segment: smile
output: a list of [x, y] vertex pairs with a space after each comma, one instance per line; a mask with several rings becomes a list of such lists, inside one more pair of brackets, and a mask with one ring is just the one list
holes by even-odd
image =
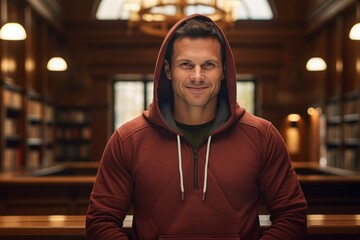
[[187, 87], [187, 89], [191, 92], [195, 93], [199, 93], [203, 92], [208, 88], [206, 87]]
[[202, 90], [207, 88], [207, 86], [188, 86], [185, 88], [197, 90]]

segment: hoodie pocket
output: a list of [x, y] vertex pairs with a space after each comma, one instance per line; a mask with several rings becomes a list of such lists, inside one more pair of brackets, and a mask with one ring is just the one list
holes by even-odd
[[171, 235], [167, 236], [161, 236], [160, 235], [159, 240], [240, 240], [240, 237], [236, 235], [202, 235], [190, 236], [174, 235]]

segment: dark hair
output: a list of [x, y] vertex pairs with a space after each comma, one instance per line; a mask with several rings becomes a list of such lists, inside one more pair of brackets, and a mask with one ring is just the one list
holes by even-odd
[[219, 41], [221, 48], [221, 54], [223, 65], [225, 60], [225, 42], [223, 36], [220, 32], [217, 26], [211, 21], [205, 18], [194, 18], [184, 22], [175, 32], [173, 36], [168, 45], [166, 54], [165, 58], [171, 66], [171, 59], [173, 54], [173, 50], [174, 44], [176, 40], [182, 38], [187, 37], [196, 39], [197, 38], [206, 38], [211, 37], [216, 39]]

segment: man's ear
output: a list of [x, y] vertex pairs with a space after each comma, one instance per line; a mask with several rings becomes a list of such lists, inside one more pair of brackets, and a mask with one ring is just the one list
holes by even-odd
[[170, 81], [172, 79], [170, 65], [168, 61], [166, 59], [164, 62], [164, 69], [167, 77]]

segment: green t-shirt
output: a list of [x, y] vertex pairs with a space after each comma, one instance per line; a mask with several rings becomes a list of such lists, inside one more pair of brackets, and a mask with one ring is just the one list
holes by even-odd
[[203, 124], [197, 125], [188, 125], [177, 122], [176, 123], [180, 130], [182, 130], [187, 140], [188, 139], [192, 145], [194, 150], [197, 151], [200, 145], [204, 139], [207, 135], [214, 121], [215, 120], [210, 120], [212, 121]]

